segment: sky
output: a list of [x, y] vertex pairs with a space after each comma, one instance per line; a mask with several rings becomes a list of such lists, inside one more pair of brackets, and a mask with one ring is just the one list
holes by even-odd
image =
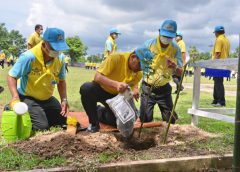
[[157, 37], [159, 33], [158, 30], [165, 19], [169, 19], [176, 20], [178, 27], [178, 31], [182, 33], [187, 47], [196, 46], [201, 51], [211, 51], [211, 47], [214, 43], [215, 39], [213, 32], [215, 25], [224, 25], [226, 34], [229, 39], [231, 44], [231, 51], [235, 50], [239, 43], [240, 23], [240, 3], [236, 0], [170, 0], [153, 0], [149, 1], [145, 0], [20, 0], [11, 0], [5, 1], [1, 0], [1, 12], [0, 23], [5, 23], [8, 30], [19, 30], [27, 39], [34, 31], [35, 24], [42, 24], [45, 30], [48, 27], [57, 27], [63, 29], [67, 37], [72, 36], [79, 36], [84, 44], [88, 47], [88, 54], [94, 54], [103, 53], [105, 42], [109, 34], [111, 28], [116, 27], [122, 33], [117, 40], [118, 50], [119, 52], [131, 51], [140, 46], [147, 40]]

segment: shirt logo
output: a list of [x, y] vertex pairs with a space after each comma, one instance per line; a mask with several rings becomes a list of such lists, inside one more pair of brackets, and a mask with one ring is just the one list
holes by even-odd
[[60, 33], [60, 36], [59, 34], [57, 39], [58, 41], [63, 40], [63, 37]]
[[39, 68], [35, 67], [36, 68], [32, 68], [31, 73], [33, 75], [39, 76], [43, 73], [42, 72]]

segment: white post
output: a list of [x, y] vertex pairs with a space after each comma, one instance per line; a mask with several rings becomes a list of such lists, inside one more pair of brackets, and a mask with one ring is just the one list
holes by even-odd
[[[201, 72], [201, 68], [199, 67], [194, 67], [194, 75], [193, 90], [193, 94], [192, 109], [198, 109], [199, 105], [200, 95], [200, 86]], [[198, 116], [197, 116], [193, 114], [192, 113], [192, 118], [191, 125], [196, 126], [198, 125]]]

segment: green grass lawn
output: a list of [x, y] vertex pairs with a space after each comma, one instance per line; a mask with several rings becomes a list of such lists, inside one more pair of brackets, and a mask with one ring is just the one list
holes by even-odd
[[[19, 154], [14, 150], [7, 147], [5, 143], [0, 139], [0, 169], [7, 169], [11, 170], [16, 169], [30, 169], [33, 167], [49, 167], [63, 165], [64, 157], [54, 157], [47, 161], [43, 160], [39, 157], [32, 155]], [[208, 132], [220, 134], [223, 136], [214, 140], [203, 146], [209, 149], [213, 149], [225, 152], [224, 151], [227, 146], [228, 148], [233, 146], [233, 137], [234, 125], [229, 123], [223, 122], [218, 121], [200, 117], [199, 120], [199, 128], [200, 128]], [[75, 111], [84, 111], [80, 99], [79, 89], [82, 84], [87, 81], [92, 81], [95, 71], [91, 70], [86, 70], [81, 68], [69, 67], [69, 72], [67, 75], [67, 88], [68, 98], [70, 106], [70, 110]], [[192, 107], [192, 89], [185, 89], [180, 95], [176, 109], [179, 116], [178, 124], [191, 124], [191, 118], [189, 114], [187, 114], [187, 109]], [[5, 91], [0, 95], [0, 104], [2, 106], [10, 101], [11, 97], [7, 87], [6, 77], [7, 75], [8, 69], [0, 70], [0, 85], [4, 87]], [[211, 107], [212, 93], [201, 92], [200, 99], [200, 107]], [[227, 108], [234, 108], [236, 103], [236, 96], [226, 96], [226, 100]], [[159, 110], [157, 106], [155, 106], [154, 113], [155, 120], [160, 120], [161, 116]], [[201, 77], [201, 84], [213, 84], [213, 81], [208, 79], [209, 78]], [[228, 85], [236, 86], [236, 79], [232, 79], [232, 80], [224, 84]], [[192, 83], [193, 80], [193, 76], [184, 79], [184, 83]], [[233, 91], [232, 87], [227, 87], [226, 85], [226, 90]], [[57, 97], [59, 97], [56, 88], [54, 94]], [[175, 94], [173, 94], [173, 101], [175, 98]], [[199, 145], [196, 143], [197, 146], [202, 146], [204, 145]], [[139, 101], [136, 105], [139, 106]]]

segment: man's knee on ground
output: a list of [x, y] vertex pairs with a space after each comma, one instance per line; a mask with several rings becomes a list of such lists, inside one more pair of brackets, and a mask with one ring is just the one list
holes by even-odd
[[32, 126], [33, 124], [33, 131], [38, 131], [49, 130], [50, 128], [48, 123], [34, 124], [33, 122]]

